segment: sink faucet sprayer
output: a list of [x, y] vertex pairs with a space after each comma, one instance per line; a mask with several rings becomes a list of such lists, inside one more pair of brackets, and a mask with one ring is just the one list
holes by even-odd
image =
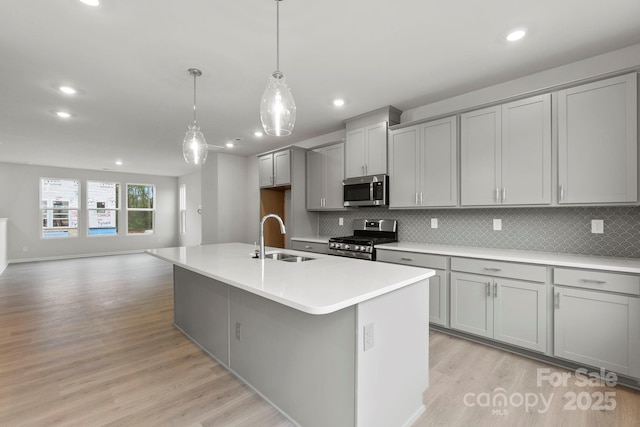
[[267, 219], [272, 218], [276, 218], [280, 225], [281, 234], [285, 234], [286, 232], [285, 226], [280, 216], [276, 214], [268, 214], [263, 217], [260, 222], [260, 231], [259, 238], [260, 242], [259, 255], [260, 260], [265, 258], [264, 230], [264, 224]]

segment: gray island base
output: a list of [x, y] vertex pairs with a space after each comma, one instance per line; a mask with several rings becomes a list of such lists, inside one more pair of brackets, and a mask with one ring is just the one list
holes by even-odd
[[257, 392], [298, 426], [409, 426], [424, 412], [423, 393], [428, 385], [428, 278], [435, 273], [431, 270], [314, 254], [314, 260], [300, 263], [289, 263], [272, 259], [253, 259], [249, 256], [254, 246], [236, 243], [193, 247], [155, 249], [148, 252], [174, 264], [174, 325], [209, 354]]

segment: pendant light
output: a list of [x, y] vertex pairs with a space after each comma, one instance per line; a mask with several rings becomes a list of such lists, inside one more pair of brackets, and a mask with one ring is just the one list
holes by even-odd
[[183, 155], [187, 163], [198, 165], [204, 164], [206, 161], [208, 153], [208, 146], [204, 136], [200, 129], [196, 119], [196, 78], [202, 75], [202, 73], [199, 69], [193, 68], [189, 68], [188, 71], [191, 76], [193, 76], [194, 84], [193, 122], [189, 126], [183, 142]]
[[262, 124], [265, 131], [268, 135], [277, 136], [286, 136], [291, 134], [295, 123], [296, 113], [296, 106], [291, 92], [286, 83], [284, 74], [279, 69], [279, 2], [283, 0], [275, 0], [277, 5], [276, 34], [277, 47], [276, 54], [276, 69], [270, 77], [266, 89], [263, 94], [260, 107], [260, 115]]

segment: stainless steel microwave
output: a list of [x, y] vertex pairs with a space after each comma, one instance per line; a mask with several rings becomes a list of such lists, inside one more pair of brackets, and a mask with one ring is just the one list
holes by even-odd
[[364, 206], [384, 206], [388, 205], [388, 187], [389, 177], [384, 173], [379, 175], [374, 175], [350, 178], [343, 181], [344, 207]]

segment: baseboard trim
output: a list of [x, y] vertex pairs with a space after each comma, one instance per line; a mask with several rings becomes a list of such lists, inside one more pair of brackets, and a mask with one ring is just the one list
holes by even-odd
[[108, 256], [123, 255], [140, 253], [144, 253], [148, 249], [138, 249], [136, 250], [125, 251], [105, 252], [97, 253], [75, 254], [47, 257], [42, 257], [18, 259], [12, 259], [8, 260], [8, 264], [14, 264], [47, 261], [62, 260], [84, 258], [95, 257]]

